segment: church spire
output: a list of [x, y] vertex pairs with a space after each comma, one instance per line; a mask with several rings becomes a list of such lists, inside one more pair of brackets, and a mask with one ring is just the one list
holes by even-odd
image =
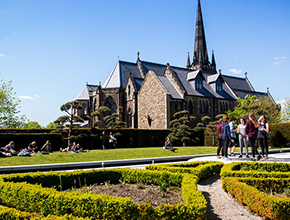
[[190, 68], [191, 67], [190, 60], [189, 52], [188, 51], [188, 55], [186, 68]]
[[215, 58], [213, 49], [212, 51], [212, 57], [211, 66], [215, 68], [216, 68]]
[[193, 57], [192, 69], [197, 70], [202, 70], [207, 72], [216, 73], [216, 70], [215, 65], [211, 65], [209, 61], [206, 43], [205, 36], [203, 21], [201, 9], [200, 0], [198, 0], [196, 21], [195, 32], [194, 52]]

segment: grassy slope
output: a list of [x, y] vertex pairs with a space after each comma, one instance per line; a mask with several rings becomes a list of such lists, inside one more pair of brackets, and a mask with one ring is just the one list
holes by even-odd
[[41, 155], [36, 154], [29, 157], [24, 157], [16, 156], [5, 158], [0, 158], [0, 166], [8, 166], [29, 165], [42, 164], [59, 163], [82, 162], [95, 161], [118, 160], [125, 159], [148, 158], [158, 157], [179, 156], [191, 155], [208, 154], [212, 154], [216, 153], [217, 147], [176, 147], [176, 151], [172, 152], [168, 150], [164, 150], [160, 147], [152, 147], [150, 148], [126, 148], [122, 149], [102, 150], [93, 150], [89, 152], [81, 153], [67, 153], [55, 152], [48, 155]]

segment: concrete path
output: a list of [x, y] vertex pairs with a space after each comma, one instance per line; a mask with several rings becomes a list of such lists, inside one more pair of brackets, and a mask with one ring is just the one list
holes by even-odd
[[[0, 167], [0, 174], [11, 173], [25, 172], [48, 171], [61, 171], [66, 170], [70, 171], [75, 170], [93, 169], [112, 168], [127, 167], [144, 169], [146, 165], [152, 164], [173, 163], [192, 161], [220, 161], [226, 163], [236, 162], [240, 161], [249, 161], [249, 159], [247, 158], [229, 157], [232, 159], [227, 161], [226, 160], [218, 159], [214, 153], [209, 155], [197, 155], [185, 156], [167, 157], [149, 158], [122, 160], [103, 161], [99, 161], [72, 163], [48, 164], [33, 165], [13, 166], [8, 166]], [[269, 159], [265, 160], [260, 160], [260, 162], [290, 162], [290, 149], [283, 149], [283, 151], [279, 150], [273, 150], [269, 152]]]

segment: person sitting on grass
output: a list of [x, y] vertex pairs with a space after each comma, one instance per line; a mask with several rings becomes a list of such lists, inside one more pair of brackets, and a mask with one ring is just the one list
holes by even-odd
[[28, 145], [28, 149], [30, 153], [30, 154], [34, 154], [37, 149], [36, 142], [34, 141]]
[[43, 146], [40, 151], [41, 151], [42, 154], [48, 154], [53, 151], [52, 150], [51, 144], [49, 140], [47, 140], [45, 144]]
[[167, 149], [171, 151], [174, 151], [174, 149], [171, 142], [169, 136], [165, 142], [165, 147], [164, 145], [163, 149]]
[[15, 147], [14, 146], [14, 142], [12, 141], [10, 141], [8, 145], [5, 146], [5, 152], [7, 153], [11, 153], [12, 155], [16, 154]]

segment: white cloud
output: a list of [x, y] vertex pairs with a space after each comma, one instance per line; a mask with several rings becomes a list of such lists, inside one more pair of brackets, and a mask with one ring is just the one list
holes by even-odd
[[274, 59], [279, 59], [279, 57], [274, 57]]
[[19, 96], [20, 99], [26, 99], [33, 100], [36, 99], [30, 96]]
[[4, 57], [6, 55], [4, 54], [0, 54], [0, 57]]
[[234, 69], [230, 69], [229, 71], [235, 74], [236, 74], [236, 75], [241, 73], [241, 70]]
[[36, 95], [38, 94], [34, 95], [35, 98], [40, 98], [40, 95]]
[[275, 63], [274, 61], [274, 65], [279, 65], [280, 63], [280, 61], [276, 61]]
[[286, 59], [286, 57], [284, 56], [282, 56], [281, 59]]

